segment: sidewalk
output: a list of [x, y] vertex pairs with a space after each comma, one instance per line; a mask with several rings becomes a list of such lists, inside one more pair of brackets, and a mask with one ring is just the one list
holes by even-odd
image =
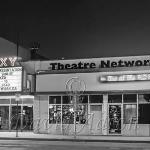
[[81, 142], [79, 141], [88, 142], [123, 142], [121, 143], [126, 142], [132, 143], [130, 142], [136, 143], [134, 142], [143, 143], [150, 143], [150, 137], [138, 137], [120, 136], [105, 136], [93, 135], [85, 136], [79, 135], [81, 136], [76, 136], [76, 138], [73, 137], [75, 136], [67, 135], [60, 135], [42, 134], [35, 134], [32, 132], [18, 132], [18, 137], [16, 137], [16, 132], [0, 132], [0, 140], [41, 140], [58, 141], [76, 141]]

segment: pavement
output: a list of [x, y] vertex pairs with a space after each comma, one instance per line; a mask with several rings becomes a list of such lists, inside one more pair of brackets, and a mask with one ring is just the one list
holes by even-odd
[[73, 135], [61, 135], [43, 134], [39, 134], [31, 132], [0, 132], [0, 140], [37, 140], [54, 141], [66, 141], [87, 142], [119, 142], [124, 143], [122, 142], [131, 143], [150, 143], [150, 137], [145, 137], [127, 136], [115, 136], [95, 135], [86, 135], [84, 136], [82, 135], [74, 137]]

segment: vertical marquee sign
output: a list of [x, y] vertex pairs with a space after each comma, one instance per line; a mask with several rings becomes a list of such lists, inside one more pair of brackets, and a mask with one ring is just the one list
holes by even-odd
[[4, 68], [0, 68], [0, 92], [18, 92], [22, 91], [22, 67], [8, 67]]

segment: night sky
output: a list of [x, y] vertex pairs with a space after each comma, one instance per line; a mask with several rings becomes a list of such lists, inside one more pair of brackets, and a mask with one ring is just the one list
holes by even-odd
[[37, 1], [29, 0], [25, 0], [14, 1], [6, 0], [0, 4], [0, 36], [16, 43], [19, 35], [19, 44], [29, 49], [32, 42], [40, 42], [40, 48], [39, 53], [51, 59], [59, 59], [63, 57], [66, 59], [79, 58], [87, 58], [104, 57], [117, 56], [140, 55], [150, 54], [150, 0], [58, 0], [54, 1], [48, 0], [35, 0]]

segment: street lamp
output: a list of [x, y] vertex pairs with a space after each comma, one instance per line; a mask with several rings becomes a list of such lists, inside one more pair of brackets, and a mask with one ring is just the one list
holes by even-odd
[[18, 137], [18, 126], [19, 116], [18, 112], [19, 114], [18, 109], [18, 103], [20, 100], [20, 94], [17, 93], [15, 96], [15, 98], [17, 105], [17, 117], [16, 130], [16, 137]]

